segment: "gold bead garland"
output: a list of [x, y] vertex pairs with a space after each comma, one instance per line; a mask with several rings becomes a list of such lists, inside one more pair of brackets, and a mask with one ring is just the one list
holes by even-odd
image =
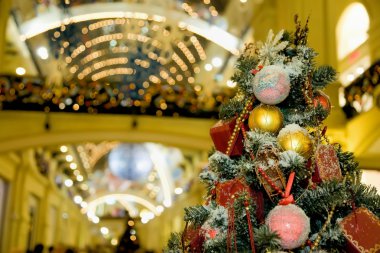
[[226, 149], [226, 154], [229, 155], [231, 151], [232, 145], [233, 144], [235, 139], [241, 128], [241, 123], [245, 120], [248, 113], [249, 113], [249, 109], [252, 105], [253, 104], [253, 100], [248, 100], [243, 109], [240, 115], [237, 117], [233, 132], [228, 142], [227, 151]]
[[328, 215], [327, 219], [319, 232], [313, 244], [310, 249], [310, 253], [311, 252], [317, 248], [318, 248], [321, 239], [321, 235], [327, 228], [327, 227], [331, 222], [331, 220], [335, 210], [335, 206], [333, 206], [329, 212]]

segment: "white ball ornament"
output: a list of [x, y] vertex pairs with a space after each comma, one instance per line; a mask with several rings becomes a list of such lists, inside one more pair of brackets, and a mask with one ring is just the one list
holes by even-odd
[[256, 75], [253, 80], [253, 90], [254, 94], [258, 100], [265, 104], [274, 105], [279, 103], [283, 101], [288, 97], [290, 90], [290, 80], [289, 76], [286, 71], [282, 67], [275, 65], [269, 65], [260, 70]]

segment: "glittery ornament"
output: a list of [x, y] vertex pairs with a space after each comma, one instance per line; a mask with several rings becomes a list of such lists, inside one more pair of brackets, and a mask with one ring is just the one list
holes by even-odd
[[283, 124], [283, 116], [281, 111], [275, 106], [274, 106], [262, 104], [253, 109], [250, 114], [248, 122], [250, 129], [255, 130], [253, 129], [258, 129], [266, 132], [277, 133], [281, 128]]
[[333, 179], [338, 180], [342, 180], [342, 175], [340, 167], [340, 163], [335, 150], [333, 146], [329, 145], [324, 145], [320, 144], [317, 148], [315, 154], [315, 163], [316, 167], [312, 177], [313, 182], [318, 182], [333, 180]]
[[266, 219], [266, 224], [271, 231], [275, 232], [279, 235], [280, 239], [280, 244], [283, 249], [294, 249], [301, 246], [307, 239], [310, 232], [310, 221], [303, 210], [297, 206], [292, 204], [283, 206], [279, 205], [270, 211]]
[[264, 67], [261, 71], [258, 72], [253, 80], [253, 90], [254, 94], [258, 100], [265, 104], [274, 105], [279, 103], [285, 100], [289, 94], [290, 90], [290, 79], [288, 75], [284, 69], [279, 66], [273, 65]]
[[280, 131], [277, 138], [280, 145], [284, 150], [292, 150], [298, 153], [305, 158], [309, 158], [313, 150], [313, 145], [312, 140], [306, 129], [303, 128], [296, 124], [289, 124]]

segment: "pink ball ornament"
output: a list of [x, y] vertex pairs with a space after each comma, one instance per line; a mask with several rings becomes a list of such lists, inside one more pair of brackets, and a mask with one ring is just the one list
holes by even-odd
[[274, 65], [270, 65], [265, 67], [257, 73], [253, 80], [253, 90], [254, 94], [258, 100], [265, 104], [272, 105], [278, 104], [283, 101], [288, 97], [290, 90], [290, 79], [286, 71], [282, 67]]
[[271, 231], [275, 232], [279, 235], [280, 239], [280, 244], [283, 249], [294, 249], [301, 246], [308, 238], [310, 231], [310, 221], [303, 210], [297, 206], [293, 204], [287, 205], [279, 205], [270, 211], [266, 219], [266, 224]]

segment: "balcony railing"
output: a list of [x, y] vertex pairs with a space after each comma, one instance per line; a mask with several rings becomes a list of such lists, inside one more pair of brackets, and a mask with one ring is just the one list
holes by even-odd
[[1, 110], [55, 111], [91, 113], [103, 113], [145, 115], [168, 116], [196, 117], [199, 118], [217, 118], [221, 104], [226, 102], [233, 94], [233, 90], [227, 88], [223, 88], [218, 91], [208, 95], [200, 84], [190, 85], [176, 85], [162, 84], [152, 85], [143, 90], [137, 90], [133, 84], [93, 82], [71, 82], [60, 85], [46, 85], [43, 79], [9, 76], [0, 76], [0, 106]]
[[356, 116], [369, 110], [375, 106], [380, 106], [380, 61], [377, 61], [369, 68], [365, 71], [348, 86], [346, 87], [342, 87], [340, 91], [340, 104], [347, 118], [350, 119]]

